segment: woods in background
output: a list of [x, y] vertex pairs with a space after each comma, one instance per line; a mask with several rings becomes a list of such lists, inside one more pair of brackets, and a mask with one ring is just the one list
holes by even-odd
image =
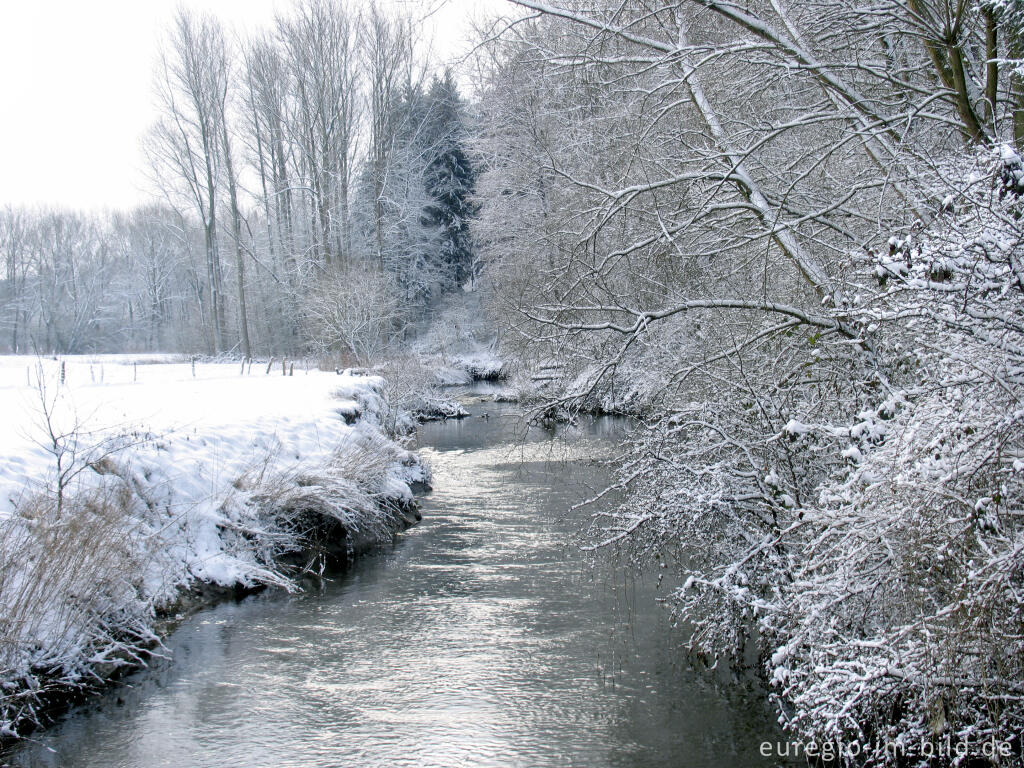
[[434, 75], [410, 18], [388, 14], [371, 4], [358, 9], [334, 0], [304, 0], [251, 39], [234, 40], [215, 18], [180, 10], [164, 41], [155, 85], [161, 113], [145, 144], [159, 201], [128, 214], [87, 215], [68, 212], [8, 209], [0, 213], [0, 351], [59, 353], [107, 351], [198, 351], [244, 355], [333, 350], [360, 360], [400, 334], [428, 301], [467, 282], [476, 273], [468, 231], [474, 175], [465, 150], [469, 110], [450, 71]]

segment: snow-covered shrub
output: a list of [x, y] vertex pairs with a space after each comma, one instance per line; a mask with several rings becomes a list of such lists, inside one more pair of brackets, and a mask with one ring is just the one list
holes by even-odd
[[760, 341], [738, 353], [698, 365], [700, 381], [676, 396], [686, 395], [638, 430], [619, 472], [624, 501], [594, 518], [593, 545], [629, 547], [636, 559], [678, 562], [681, 586], [673, 591], [674, 608], [692, 629], [691, 646], [713, 657], [738, 659], [754, 637], [785, 724], [802, 738], [858, 745], [855, 762], [883, 764], [921, 757], [924, 743], [947, 738], [978, 756], [993, 738], [1019, 751], [1024, 715], [1024, 228], [1022, 201], [1001, 182], [1009, 153], [944, 168], [951, 193], [943, 211], [925, 230], [894, 238], [885, 252], [868, 256], [832, 314], [856, 335], [793, 330], [751, 335]]
[[382, 404], [379, 410], [381, 425], [387, 434], [394, 436], [404, 436], [414, 432], [417, 422], [444, 419], [465, 417], [467, 412], [460, 403], [445, 393], [442, 384], [437, 379], [437, 368], [425, 362], [419, 356], [404, 356], [392, 359], [382, 368], [381, 389]]
[[344, 268], [330, 269], [311, 280], [304, 306], [304, 323], [310, 343], [322, 353], [339, 352], [361, 365], [377, 362], [401, 334], [407, 323], [409, 310], [393, 275], [350, 265]]
[[456, 297], [443, 299], [429, 313], [424, 327], [413, 342], [412, 349], [418, 357], [433, 368], [436, 381], [443, 386], [464, 385], [476, 380], [497, 380], [506, 378], [509, 373], [507, 362], [495, 352], [498, 345], [493, 323], [488, 321], [480, 290]]
[[922, 739], [948, 731], [954, 742], [972, 742], [974, 754], [985, 739], [1012, 740], [1024, 724], [1024, 461], [1024, 225], [1017, 190], [1005, 188], [1003, 169], [1021, 162], [1007, 149], [974, 168], [951, 167], [948, 171], [954, 190], [944, 213], [918, 236], [892, 239], [889, 252], [873, 259], [881, 290], [853, 295], [850, 312], [867, 331], [881, 365], [877, 403], [831, 429], [851, 468], [828, 478], [809, 501], [786, 549], [792, 559], [791, 579], [778, 587], [777, 611], [766, 613], [761, 622], [780, 643], [769, 669], [781, 695], [793, 705], [791, 723], [799, 729], [847, 739], [904, 740], [911, 755]]

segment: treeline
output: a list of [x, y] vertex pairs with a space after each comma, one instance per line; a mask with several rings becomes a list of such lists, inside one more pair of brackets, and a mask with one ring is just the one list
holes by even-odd
[[236, 43], [215, 18], [180, 10], [164, 42], [155, 87], [162, 114], [144, 141], [158, 201], [127, 214], [87, 215], [62, 211], [7, 209], [0, 214], [0, 350], [37, 353], [148, 350], [251, 354], [334, 350], [361, 362], [380, 354], [431, 299], [472, 279], [478, 270], [468, 232], [475, 172], [464, 149], [471, 115], [450, 71], [432, 74], [412, 19], [385, 13], [373, 4], [355, 10], [335, 0], [303, 0], [264, 31]]
[[784, 723], [807, 743], [839, 745], [841, 764], [935, 764], [939, 739], [982, 760], [996, 741], [1020, 759], [1024, 703], [1024, 170], [1019, 152], [1024, 141], [1024, 13], [1018, 2], [917, 0], [538, 2], [514, 0], [531, 15], [490, 40], [480, 148], [490, 160], [477, 185], [482, 205], [477, 233], [496, 301], [525, 366], [543, 366], [536, 379], [562, 374], [542, 405], [545, 414], [568, 418], [581, 409], [631, 412], [640, 417], [608, 506], [595, 511], [591, 545], [628, 552], [639, 564], [664, 566], [676, 579], [667, 596], [703, 658], [740, 663], [754, 645]]

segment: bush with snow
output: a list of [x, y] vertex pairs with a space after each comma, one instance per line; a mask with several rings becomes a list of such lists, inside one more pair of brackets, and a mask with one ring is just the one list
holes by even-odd
[[682, 565], [681, 585], [673, 594], [674, 608], [693, 629], [690, 646], [713, 657], [739, 660], [754, 636], [785, 725], [804, 738], [861, 745], [861, 761], [887, 763], [886, 744], [901, 743], [910, 757], [941, 733], [970, 746], [973, 755], [990, 739], [1015, 742], [1024, 724], [1024, 335], [1024, 204], [1000, 183], [1003, 158], [987, 155], [946, 169], [955, 202], [925, 230], [890, 241], [890, 252], [870, 256], [832, 313], [860, 331], [855, 337], [804, 331], [763, 337], [755, 354], [724, 358], [700, 369], [713, 388], [690, 387], [690, 400], [677, 400], [638, 430], [618, 482], [631, 490], [619, 506], [594, 518], [592, 545], [628, 547], [637, 561], [674, 560]]

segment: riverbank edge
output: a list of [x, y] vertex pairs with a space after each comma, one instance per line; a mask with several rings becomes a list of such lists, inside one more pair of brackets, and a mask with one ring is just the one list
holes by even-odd
[[[0, 734], [0, 768], [7, 768], [7, 754], [27, 738], [50, 728], [70, 710], [108, 691], [125, 677], [148, 668], [150, 661], [161, 656], [162, 641], [187, 620], [203, 610], [231, 600], [237, 601], [270, 589], [285, 592], [285, 588], [267, 583], [222, 585], [206, 579], [196, 579], [180, 590], [174, 599], [156, 608], [150, 633], [143, 637], [125, 637], [127, 649], [112, 654], [109, 660], [90, 664], [88, 676], [72, 683], [43, 671], [36, 676], [37, 685], [27, 712], [12, 722], [10, 732]], [[380, 548], [422, 520], [416, 498], [431, 491], [428, 472], [420, 479], [405, 481], [409, 493], [396, 492], [382, 494], [375, 498], [375, 522], [380, 523], [385, 532], [349, 531], [342, 522], [314, 509], [308, 511], [315, 521], [303, 538], [301, 547], [275, 557], [272, 564], [293, 579], [300, 592], [307, 584], [347, 572], [355, 560]], [[360, 401], [355, 409], [338, 411], [338, 415], [350, 426], [362, 421], [371, 409], [368, 403]], [[440, 412], [434, 413], [411, 413], [413, 423], [464, 418], [467, 412]], [[27, 685], [6, 680], [0, 681], [7, 696], [32, 691]], [[261, 511], [272, 514], [280, 505], [266, 496]]]
[[[95, 665], [90, 671], [93, 676], [78, 683], [54, 683], [39, 694], [32, 714], [15, 723], [17, 734], [0, 736], [0, 768], [7, 768], [8, 753], [27, 738], [50, 728], [72, 709], [111, 690], [124, 678], [148, 668], [150, 661], [161, 657], [162, 641], [189, 619], [202, 611], [231, 600], [239, 601], [269, 589], [284, 593], [284, 589], [266, 584], [247, 585], [239, 583], [229, 586], [198, 580], [182, 590], [174, 601], [157, 610], [153, 630], [154, 638], [136, 645], [147, 654], [141, 657], [122, 653], [110, 661]], [[387, 545], [386, 541], [367, 535], [350, 537], [342, 527], [342, 535], [332, 542], [308, 541], [303, 549], [288, 553], [275, 561], [276, 565], [295, 571], [296, 581], [311, 580], [316, 581], [345, 573], [356, 560]], [[422, 518], [416, 498], [431, 491], [428, 482], [416, 481], [409, 484], [414, 496], [412, 500], [396, 494], [381, 497], [378, 502], [378, 511], [390, 532], [391, 540], [420, 522]], [[298, 565], [325, 556], [325, 543], [335, 545], [335, 552], [327, 552], [322, 571], [315, 573]], [[339, 555], [342, 543], [345, 555]]]
[[[145, 641], [133, 640], [134, 647], [146, 655], [135, 656], [125, 652], [117, 654], [109, 661], [93, 665], [90, 677], [75, 683], [45, 682], [33, 705], [33, 712], [14, 723], [15, 734], [0, 735], [0, 768], [7, 768], [6, 756], [28, 737], [46, 731], [73, 709], [108, 692], [126, 677], [145, 670], [153, 659], [161, 658], [162, 641], [193, 616], [207, 609], [231, 600], [238, 601], [270, 589], [285, 592], [279, 587], [264, 583], [249, 585], [238, 583], [227, 586], [204, 580], [197, 580], [181, 591], [173, 601], [157, 609], [153, 629], [153, 638]], [[309, 540], [303, 549], [287, 553], [275, 560], [274, 565], [291, 572], [300, 586], [345, 573], [356, 560], [388, 544], [383, 538], [365, 534], [350, 537], [337, 520], [326, 522], [340, 532], [333, 541]], [[397, 494], [382, 496], [377, 501], [377, 510], [392, 539], [422, 521], [417, 498], [433, 490], [428, 480], [417, 480], [408, 483], [413, 499]], [[415, 424], [466, 418], [469, 414], [458, 400], [453, 400], [443, 408], [415, 410], [409, 414]], [[340, 414], [346, 423], [352, 425], [360, 421], [364, 415], [364, 408]], [[471, 372], [470, 383], [502, 381], [503, 377], [479, 377]], [[307, 565], [319, 558], [324, 567], [315, 572]]]

